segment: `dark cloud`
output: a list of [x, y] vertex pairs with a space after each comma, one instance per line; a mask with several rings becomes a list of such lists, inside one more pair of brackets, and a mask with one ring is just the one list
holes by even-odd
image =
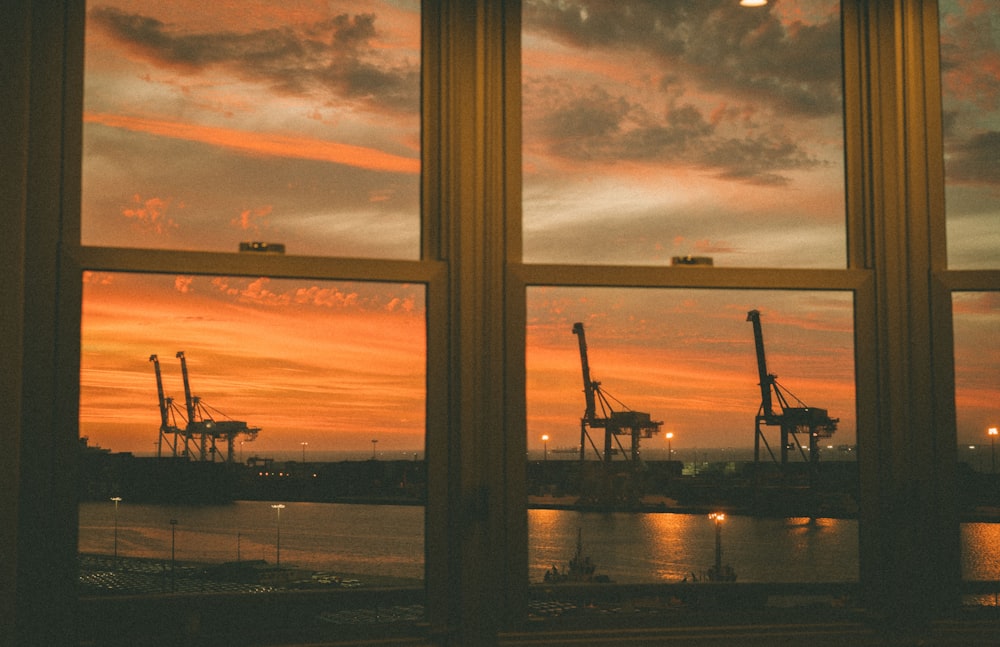
[[687, 79], [701, 88], [717, 92], [749, 93], [756, 100], [768, 103], [788, 114], [818, 116], [835, 115], [841, 111], [841, 57], [839, 20], [833, 18], [818, 25], [784, 24], [766, 7], [748, 11], [739, 9], [732, 0], [580, 0], [526, 0], [524, 23], [527, 31], [539, 31], [577, 48], [634, 51], [637, 56], [655, 58], [667, 70], [681, 70]]
[[782, 172], [813, 167], [821, 163], [775, 126], [766, 134], [748, 132], [740, 137], [721, 135], [715, 125], [695, 106], [683, 104], [670, 107], [663, 116], [653, 115], [643, 108], [596, 86], [579, 91], [567, 84], [546, 79], [527, 86], [526, 94], [536, 97], [529, 100], [543, 113], [535, 124], [525, 123], [529, 138], [539, 137], [553, 154], [570, 159], [600, 161], [628, 160], [691, 165], [713, 170], [721, 177], [755, 184], [780, 185], [789, 182]]
[[995, 20], [991, 21], [987, 13], [970, 8], [966, 13], [946, 4], [942, 9], [940, 49], [943, 92], [943, 126], [945, 142], [947, 178], [949, 182], [1000, 185], [1000, 134], [997, 116], [1000, 105], [1000, 76], [997, 72], [996, 58], [1000, 43], [1000, 37]]
[[419, 61], [400, 63], [386, 60], [372, 45], [378, 34], [375, 14], [338, 15], [322, 23], [303, 26], [289, 26], [245, 32], [222, 30], [198, 33], [180, 33], [157, 19], [108, 7], [97, 7], [90, 12], [90, 20], [117, 41], [160, 66], [177, 68], [190, 73], [213, 67], [223, 68], [246, 80], [266, 83], [278, 91], [290, 94], [310, 94], [320, 91], [332, 92], [338, 97], [368, 103], [372, 109], [394, 109], [409, 112], [419, 109]]
[[941, 69], [945, 88], [944, 97], [946, 106], [963, 105], [964, 109], [970, 111], [973, 120], [985, 112], [995, 112], [1000, 106], [1000, 76], [997, 72], [996, 57], [1000, 44], [1000, 28], [985, 9], [976, 10], [971, 8], [966, 12], [948, 13], [948, 7], [942, 7], [944, 16], [941, 22], [940, 53]]
[[[732, 1], [610, 0], [528, 0], [525, 4], [525, 29], [543, 32], [568, 45], [600, 58], [602, 51], [631, 54], [657, 72], [648, 81], [663, 109], [639, 105], [602, 87], [574, 88], [573, 81], [548, 78], [527, 79], [524, 89], [526, 112], [525, 131], [530, 139], [538, 135], [551, 153], [570, 159], [615, 161], [619, 159], [699, 166], [716, 172], [721, 177], [762, 185], [787, 184], [787, 171], [812, 167], [822, 163], [784, 130], [784, 125], [801, 117], [829, 117], [841, 113], [840, 30], [836, 18], [819, 25], [783, 24], [768, 10], [741, 11]], [[727, 104], [713, 106], [711, 115], [705, 107], [684, 101], [688, 89], [730, 98]]]
[[785, 137], [763, 136], [748, 136], [741, 139], [732, 138], [713, 142], [703, 151], [698, 161], [706, 166], [720, 169], [720, 175], [725, 178], [740, 180], [756, 184], [782, 185], [787, 183], [787, 179], [778, 172], [813, 167], [821, 163], [803, 151], [797, 144]]
[[954, 144], [948, 147], [948, 154], [946, 158], [946, 172], [949, 180], [974, 183], [1000, 184], [1000, 166], [997, 162], [1000, 158], [1000, 132], [994, 131], [989, 131], [976, 134], [965, 140]]

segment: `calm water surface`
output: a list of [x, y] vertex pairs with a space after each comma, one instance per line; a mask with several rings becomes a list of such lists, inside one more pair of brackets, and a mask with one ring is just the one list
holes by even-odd
[[[672, 514], [595, 513], [557, 510], [529, 510], [529, 577], [536, 583], [553, 564], [563, 569], [575, 550], [578, 536], [582, 539], [583, 550], [597, 565], [597, 571], [620, 583], [676, 582], [693, 572], [700, 575], [715, 562], [715, 524], [704, 515]], [[424, 576], [423, 508], [414, 506], [384, 506], [314, 503], [287, 503], [280, 516], [281, 563], [314, 570], [420, 579]], [[118, 555], [171, 559], [171, 519], [175, 519], [173, 542], [178, 561], [217, 562], [247, 560], [275, 561], [279, 528], [277, 511], [268, 502], [240, 502], [217, 506], [172, 506], [120, 504], [117, 514]], [[858, 577], [857, 521], [833, 519], [767, 519], [731, 516], [722, 525], [723, 563], [733, 566], [741, 581], [772, 582], [855, 581]], [[1000, 580], [1000, 524], [972, 523], [962, 525], [963, 573], [966, 579]], [[112, 503], [90, 502], [80, 504], [80, 552], [112, 554], [115, 540], [115, 509]]]

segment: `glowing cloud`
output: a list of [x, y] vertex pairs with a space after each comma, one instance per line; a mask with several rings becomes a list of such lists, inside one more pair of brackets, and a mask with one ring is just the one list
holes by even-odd
[[173, 121], [102, 113], [85, 113], [84, 118], [85, 123], [92, 123], [164, 137], [199, 142], [242, 152], [248, 154], [331, 162], [370, 170], [397, 173], [416, 174], [420, 172], [420, 163], [418, 159], [407, 158], [360, 146], [293, 136], [245, 131]]

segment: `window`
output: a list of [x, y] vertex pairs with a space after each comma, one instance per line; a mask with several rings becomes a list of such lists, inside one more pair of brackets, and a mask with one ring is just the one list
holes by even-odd
[[237, 7], [103, 1], [89, 3], [85, 87], [82, 240], [87, 245], [236, 252], [241, 242], [277, 243], [293, 254], [412, 259], [419, 258], [420, 97], [419, 2], [360, 2], [244, 3]]
[[[858, 605], [837, 611], [822, 625], [817, 614], [775, 609], [752, 620], [776, 620], [797, 637], [831, 634], [860, 643], [889, 628], [904, 628], [914, 640], [989, 643], [997, 625], [975, 609], [955, 609], [963, 593], [995, 592], [963, 578], [956, 422], [967, 408], [955, 399], [963, 378], [964, 294], [1000, 291], [996, 270], [947, 264], [943, 151], [936, 2], [842, 2], [846, 265], [838, 251], [820, 264], [790, 267], [667, 267], [664, 262], [539, 257], [530, 247], [530, 218], [521, 219], [521, 6], [498, 2], [427, 2], [421, 16], [421, 203], [418, 255], [373, 260], [350, 255], [234, 254], [228, 242], [213, 250], [81, 242], [80, 155], [83, 145], [83, 42], [86, 8], [77, 2], [35, 3], [17, 19], [0, 23], [4, 51], [13, 50], [3, 127], [10, 130], [0, 190], [11, 215], [6, 239], [13, 251], [3, 256], [3, 338], [5, 397], [0, 405], [11, 431], [0, 482], [11, 496], [0, 498], [4, 555], [1, 612], [17, 644], [64, 644], [113, 632], [117, 641], [140, 642], [152, 634], [195, 643], [233, 634], [280, 644], [322, 642], [331, 634], [311, 635], [299, 619], [320, 617], [332, 596], [234, 596], [221, 593], [163, 597], [147, 605], [134, 599], [81, 600], [77, 594], [77, 462], [81, 349], [80, 318], [85, 273], [211, 277], [420, 286], [425, 305], [427, 493], [422, 624], [404, 623], [379, 638], [402, 644], [440, 641], [468, 644], [535, 642], [592, 643], [595, 636], [612, 640], [678, 638], [677, 625], [655, 617], [600, 632], [573, 615], [526, 623], [530, 610], [559, 600], [540, 599], [526, 586], [534, 554], [564, 555], [562, 542], [575, 533], [563, 524], [558, 547], [529, 542], [525, 454], [539, 449], [529, 434], [526, 371], [529, 296], [537, 291], [570, 289], [830, 293], [851, 301], [859, 483], [857, 582], [839, 589], [826, 583], [783, 590], [797, 596], [843, 592]], [[733, 615], [723, 594], [720, 614], [706, 614], [710, 629], [683, 628], [692, 641], [723, 631], [734, 640], [761, 635]], [[386, 593], [360, 589], [347, 592], [385, 608]], [[360, 642], [364, 633], [337, 625], [337, 640]], [[616, 595], [620, 588], [587, 587], [582, 596]], [[169, 518], [155, 524], [164, 549]], [[186, 540], [180, 518], [173, 530], [179, 545]], [[706, 549], [712, 538], [700, 530], [696, 540]], [[414, 602], [406, 591], [392, 605]], [[287, 621], [277, 627], [272, 608]]]
[[[734, 3], [560, 3], [539, 1], [523, 4], [523, 244], [527, 291], [527, 441], [529, 452], [529, 581], [540, 585], [582, 578], [565, 573], [578, 539], [602, 578], [619, 583], [678, 584], [735, 574], [739, 582], [840, 582], [858, 579], [854, 336], [856, 279], [847, 273], [726, 273], [727, 267], [846, 268], [849, 217], [845, 200], [843, 68], [840, 2], [799, 2], [751, 8]], [[762, 309], [772, 369], [790, 391], [784, 409], [823, 410], [826, 425], [786, 435], [772, 408], [767, 422], [755, 425], [763, 399], [749, 311]], [[713, 565], [713, 512], [728, 512], [726, 562]], [[578, 321], [586, 331], [594, 389], [580, 383], [581, 353], [572, 334]], [[627, 414], [641, 417], [641, 429], [614, 426]], [[593, 510], [642, 511], [619, 519]], [[664, 598], [686, 599], [686, 594], [672, 589]], [[801, 532], [814, 516], [814, 533]]]
[[[833, 292], [537, 287], [528, 289], [527, 381], [529, 454], [532, 462], [529, 478], [530, 583], [553, 581], [552, 568], [566, 570], [579, 538], [599, 577], [618, 583], [677, 583], [714, 578], [713, 512], [725, 512], [725, 564], [741, 582], [838, 582], [857, 580], [857, 479], [851, 294]], [[767, 392], [774, 400], [771, 419], [754, 425], [763, 405], [750, 309], [764, 322], [767, 370], [781, 375], [779, 386]], [[795, 426], [783, 452], [779, 418], [789, 422], [805, 406], [824, 410], [826, 425]], [[636, 438], [630, 425], [614, 426], [632, 414], [641, 418]], [[592, 381], [588, 390], [581, 381], [582, 365]]]
[[524, 257], [527, 262], [553, 262], [668, 265], [674, 257], [710, 257], [719, 266], [764, 267], [843, 267], [845, 261], [842, 85], [839, 1], [813, 0], [749, 8], [726, 2], [673, 3], [561, 2], [538, 0], [523, 3]]
[[[990, 548], [1000, 527], [993, 513], [998, 501], [997, 429], [1000, 424], [996, 421], [994, 376], [998, 365], [994, 340], [998, 329], [996, 292], [958, 292], [953, 294], [955, 339], [956, 403], [959, 451], [960, 507], [963, 519], [963, 576], [966, 580], [996, 582], [1000, 571]], [[975, 601], [981, 604], [996, 606], [996, 587], [991, 596], [982, 591]]]
[[988, 3], [972, 3], [942, 0], [940, 4], [942, 82], [944, 111], [944, 133], [949, 266], [958, 269], [997, 269], [997, 232], [1000, 228], [1000, 204], [995, 160], [997, 143], [1000, 138], [1000, 105], [995, 89], [995, 66], [1000, 54], [1000, 11]]
[[[106, 604], [110, 596], [206, 592], [235, 595], [304, 589], [311, 612], [294, 624], [309, 637], [395, 631], [425, 620], [424, 536], [427, 483], [428, 289], [440, 272], [421, 259], [425, 246], [421, 214], [421, 15], [419, 2], [366, 2], [250, 3], [238, 7], [100, 2], [87, 6], [82, 138], [80, 395], [81, 501], [79, 508], [80, 588], [83, 606]], [[141, 634], [152, 621], [133, 609], [127, 623]], [[99, 637], [109, 630], [97, 624], [84, 627], [82, 634]], [[292, 631], [285, 625], [260, 628], [260, 635]]]

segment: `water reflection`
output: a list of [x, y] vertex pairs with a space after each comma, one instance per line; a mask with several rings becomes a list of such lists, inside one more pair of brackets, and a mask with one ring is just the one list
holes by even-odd
[[[715, 523], [705, 515], [660, 513], [642, 514], [529, 509], [529, 580], [538, 584], [553, 565], [563, 570], [576, 550], [578, 536], [582, 541], [582, 552], [596, 564], [596, 573], [621, 584], [679, 582], [693, 573], [700, 575], [715, 563]], [[304, 567], [423, 580], [423, 507], [294, 503], [282, 515], [282, 562]], [[740, 582], [841, 582], [858, 580], [858, 528], [856, 520], [727, 516], [721, 528], [722, 563], [733, 566]], [[118, 550], [122, 556], [169, 560], [171, 555], [171, 519], [176, 519], [176, 553], [178, 561], [218, 563], [240, 559], [275, 561], [275, 525], [268, 502], [241, 502], [224, 506], [167, 506], [131, 505], [124, 501], [119, 512]], [[971, 523], [962, 525], [962, 567], [965, 580], [1000, 580], [1000, 524]], [[110, 556], [113, 545], [113, 506], [102, 503], [85, 503], [80, 506], [79, 551]]]
[[964, 579], [973, 580], [1000, 580], [1000, 524], [990, 523], [968, 523], [962, 525], [962, 571]]
[[[715, 561], [715, 523], [705, 515], [604, 513], [544, 510], [529, 510], [529, 576], [532, 581], [540, 581], [545, 571], [555, 565], [562, 567], [574, 553], [578, 532], [582, 535], [583, 551], [597, 564], [597, 571], [620, 583], [679, 582], [694, 575], [701, 579]], [[858, 556], [857, 522], [853, 520], [792, 518], [776, 519], [727, 516], [721, 529], [722, 563], [733, 567], [740, 581], [765, 582], [801, 582], [854, 581], [858, 579]]]

